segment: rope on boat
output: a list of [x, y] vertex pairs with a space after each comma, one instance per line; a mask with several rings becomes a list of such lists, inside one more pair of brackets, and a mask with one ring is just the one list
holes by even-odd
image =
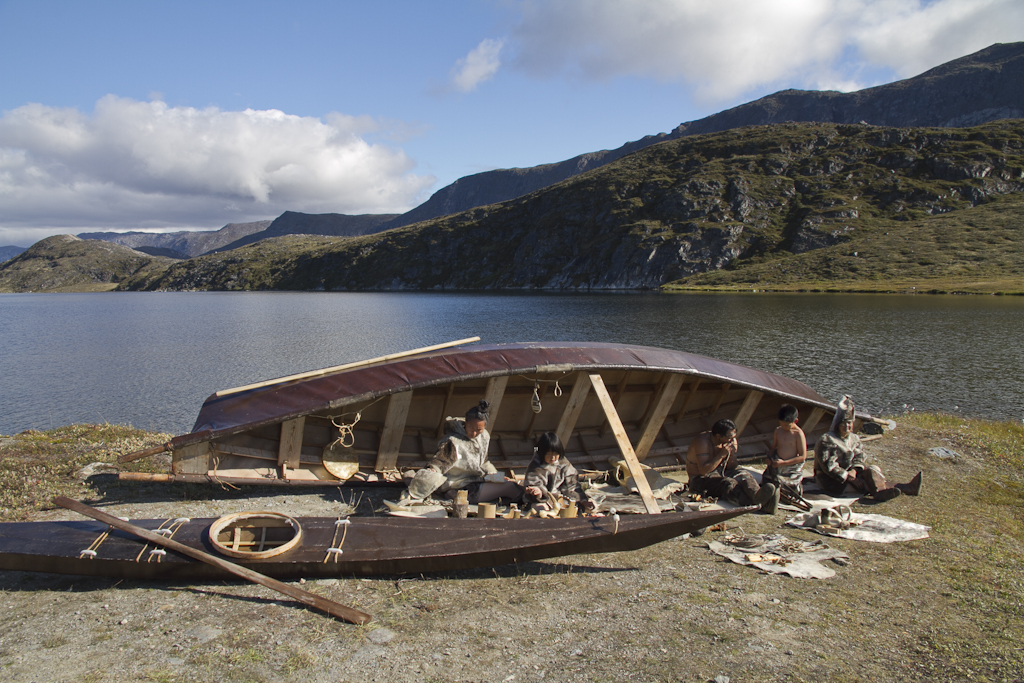
[[[341, 519], [335, 521], [335, 530], [331, 545], [327, 550], [323, 563], [327, 563], [329, 559], [333, 559], [336, 564], [339, 557], [343, 552], [342, 547], [345, 541], [348, 528], [351, 524], [351, 520], [347, 518]], [[338, 537], [339, 529], [343, 529], [340, 542], [338, 542]]]
[[[215, 483], [219, 484], [223, 491], [229, 487], [235, 490], [241, 490], [237, 487], [229, 482], [222, 481], [217, 474], [217, 470], [219, 466], [220, 459], [220, 455], [212, 455], [213, 466], [211, 474], [207, 476]], [[216, 450], [213, 442], [211, 442], [211, 448], [215, 454]]]
[[328, 416], [333, 425], [339, 429], [339, 437], [329, 444], [326, 448], [330, 448], [337, 444], [341, 445], [344, 448], [351, 448], [355, 441], [354, 428], [361, 418], [361, 413], [385, 398], [389, 398], [391, 394], [387, 394], [380, 397], [363, 407], [360, 411], [356, 412], [354, 420], [350, 423], [343, 422], [340, 424], [336, 421], [353, 413], [349, 412], [343, 413], [337, 416]]
[[[87, 558], [91, 559], [95, 559], [98, 555], [97, 551], [100, 546], [108, 537], [113, 527], [108, 526], [92, 543], [88, 548], [81, 551], [79, 557], [81, 559]], [[130, 521], [125, 517], [120, 517], [118, 518], [124, 521]]]
[[[156, 529], [153, 532], [169, 539], [173, 538], [174, 534], [186, 523], [192, 521], [188, 517], [180, 517], [179, 518], [167, 519]], [[145, 562], [155, 561], [160, 563], [162, 559], [166, 555], [166, 551], [162, 549], [157, 548], [155, 549], [150, 549]], [[134, 560], [138, 563], [149, 548], [148, 541], [143, 547]]]

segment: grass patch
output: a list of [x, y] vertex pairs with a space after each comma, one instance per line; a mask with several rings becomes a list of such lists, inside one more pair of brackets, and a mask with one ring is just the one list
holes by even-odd
[[[167, 441], [172, 435], [149, 432], [128, 426], [104, 424], [77, 424], [44, 431], [28, 430], [0, 441], [0, 517], [7, 519], [22, 519], [31, 511], [52, 507], [52, 499], [58, 495], [81, 498], [96, 492], [93, 484], [76, 478], [75, 474], [87, 465], [96, 462], [116, 465], [118, 456], [155, 446]], [[166, 463], [154, 458], [118, 466], [121, 470], [145, 471], [166, 468]]]

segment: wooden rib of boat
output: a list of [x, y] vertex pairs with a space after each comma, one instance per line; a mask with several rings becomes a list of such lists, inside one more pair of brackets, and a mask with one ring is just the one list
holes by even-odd
[[[222, 557], [267, 576], [282, 579], [411, 574], [460, 570], [526, 562], [568, 555], [615, 552], [639, 549], [757, 509], [750, 507], [721, 510], [675, 512], [658, 515], [631, 515], [561, 519], [447, 519], [394, 517], [290, 518], [298, 527], [261, 523], [227, 528], [216, 519], [139, 520], [132, 523], [148, 530], [156, 530], [182, 544]], [[0, 570], [34, 571], [134, 579], [185, 580], [232, 579], [231, 573], [170, 550], [164, 551], [138, 538], [95, 521], [0, 522]], [[267, 552], [267, 548], [289, 546], [282, 553]], [[255, 553], [248, 559], [243, 551], [248, 546]], [[289, 545], [300, 534], [299, 542]]]
[[[650, 347], [597, 343], [544, 342], [433, 348], [271, 381], [214, 394], [205, 401], [191, 433], [175, 437], [167, 446], [172, 452], [172, 475], [127, 475], [179, 481], [222, 481], [234, 484], [340, 485], [348, 479], [401, 481], [398, 473], [423, 467], [433, 455], [447, 416], [461, 416], [482, 398], [492, 403], [490, 460], [499, 468], [526, 470], [537, 435], [553, 430], [566, 445], [568, 459], [579, 469], [607, 470], [609, 458], [625, 459], [632, 473], [638, 461], [653, 467], [679, 464], [691, 439], [721, 418], [733, 419], [739, 429], [740, 459], [764, 455], [770, 445], [779, 407], [786, 402], [797, 406], [810, 447], [830, 424], [835, 407], [807, 385], [785, 377], [699, 355]], [[123, 457], [124, 462], [148, 452]]]

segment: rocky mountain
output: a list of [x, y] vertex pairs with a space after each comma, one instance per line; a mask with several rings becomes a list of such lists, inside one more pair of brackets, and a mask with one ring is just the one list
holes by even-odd
[[269, 220], [246, 223], [231, 223], [216, 231], [182, 231], [170, 233], [152, 233], [135, 231], [122, 233], [110, 232], [81, 233], [76, 236], [84, 240], [101, 240], [118, 244], [149, 254], [181, 259], [189, 258], [216, 250], [252, 234], [266, 230], [273, 222]]
[[24, 247], [12, 246], [4, 246], [0, 248], [0, 263], [9, 260], [22, 253], [26, 250]]
[[[776, 124], [680, 138], [651, 146], [595, 170], [519, 198], [377, 234], [338, 240], [279, 238], [170, 266], [165, 273], [135, 276], [123, 286], [132, 289], [294, 289], [298, 290], [417, 289], [646, 289], [700, 273], [780, 260], [822, 249], [838, 248], [881, 230], [912, 241], [914, 232], [934, 218], [967, 213], [1000, 197], [1024, 192], [1024, 120], [1009, 120], [971, 128], [891, 128], [857, 124]], [[1014, 266], [1024, 256], [1010, 255], [1000, 262], [985, 255], [972, 263], [996, 269]], [[956, 249], [956, 229], [949, 243]], [[956, 258], [971, 259], [967, 251]]]
[[41, 240], [13, 259], [0, 264], [0, 292], [42, 292], [103, 291], [113, 289], [122, 281], [131, 276], [144, 276], [154, 271], [163, 271], [173, 260], [160, 257], [153, 257], [118, 244], [100, 240], [84, 240], [72, 235], [56, 235]]
[[333, 214], [309, 214], [287, 211], [258, 232], [254, 232], [217, 248], [208, 250], [210, 252], [230, 250], [268, 238], [294, 234], [307, 234], [337, 236], [356, 236], [375, 233], [385, 229], [384, 225], [396, 217], [396, 214], [369, 214], [357, 215]]
[[425, 203], [389, 222], [387, 228], [397, 227], [519, 197], [611, 162], [650, 145], [691, 135], [710, 133], [746, 126], [786, 122], [868, 123], [873, 125], [903, 127], [911, 126], [966, 127], [1000, 119], [1024, 117], [1024, 42], [998, 44], [930, 70], [916, 77], [855, 92], [786, 90], [696, 121], [683, 123], [671, 132], [648, 136], [615, 149], [581, 155], [565, 161], [528, 168], [499, 169], [463, 177], [433, 194]]

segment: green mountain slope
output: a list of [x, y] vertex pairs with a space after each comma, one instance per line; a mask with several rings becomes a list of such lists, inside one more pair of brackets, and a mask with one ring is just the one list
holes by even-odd
[[106, 291], [116, 288], [118, 283], [130, 276], [163, 270], [173, 261], [167, 258], [150, 256], [120, 245], [98, 240], [84, 240], [71, 235], [56, 235], [40, 241], [12, 260], [0, 264], [0, 292], [65, 292]]
[[[894, 129], [862, 125], [785, 124], [747, 128], [665, 142], [634, 153], [614, 163], [521, 198], [369, 236], [350, 238], [287, 238], [175, 264], [160, 276], [132, 278], [125, 287], [150, 289], [433, 289], [566, 288], [589, 289], [648, 288], [726, 268], [732, 272], [847, 244], [880, 233], [912, 232], [934, 217], [972, 211], [998, 197], [1024, 192], [1024, 120], [1008, 120], [965, 129]], [[890, 261], [900, 252], [891, 249], [872, 252], [872, 259]], [[827, 279], [845, 277], [846, 270], [834, 263]], [[1012, 273], [1020, 254], [1001, 257]]]

